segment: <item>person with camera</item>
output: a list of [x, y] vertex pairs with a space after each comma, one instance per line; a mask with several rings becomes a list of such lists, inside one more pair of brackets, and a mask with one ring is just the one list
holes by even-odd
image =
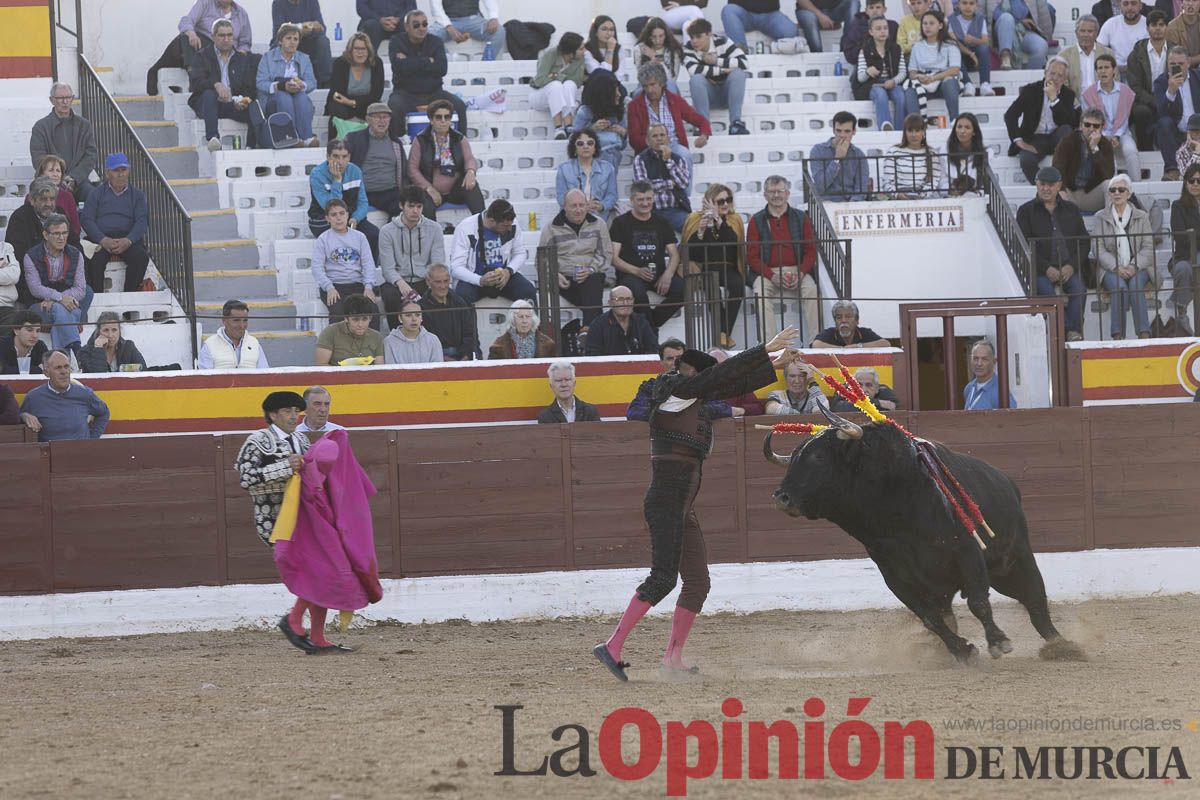
[[1188, 50], [1181, 46], [1173, 46], [1167, 55], [1167, 70], [1154, 81], [1154, 92], [1159, 116], [1156, 128], [1156, 141], [1164, 161], [1163, 180], [1180, 180], [1180, 170], [1175, 155], [1187, 136], [1189, 118], [1200, 109], [1200, 73], [1189, 67]]

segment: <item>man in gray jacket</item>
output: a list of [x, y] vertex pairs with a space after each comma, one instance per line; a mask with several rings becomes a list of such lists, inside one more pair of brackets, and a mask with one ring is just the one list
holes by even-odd
[[30, 141], [30, 156], [32, 164], [35, 168], [42, 157], [52, 153], [65, 160], [67, 176], [75, 180], [73, 190], [77, 200], [84, 202], [93, 187], [89, 177], [98, 167], [98, 151], [92, 124], [73, 111], [74, 93], [72, 87], [64, 83], [54, 83], [49, 97], [52, 103], [52, 112], [34, 124]]
[[445, 252], [442, 228], [434, 221], [423, 216], [423, 192], [416, 186], [407, 186], [401, 190], [401, 213], [381, 229], [379, 237], [380, 263], [384, 279], [381, 291], [390, 329], [399, 326], [398, 313], [405, 299], [427, 295], [426, 271], [432, 263], [445, 263]]

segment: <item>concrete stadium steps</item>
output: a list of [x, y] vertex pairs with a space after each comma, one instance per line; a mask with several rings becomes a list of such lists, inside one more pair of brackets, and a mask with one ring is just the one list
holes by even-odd
[[195, 271], [196, 301], [211, 303], [224, 303], [227, 299], [248, 297], [253, 298], [269, 297], [276, 294], [278, 278], [276, 269], [271, 268], [259, 268], [239, 270], [226, 269]]
[[175, 122], [164, 120], [139, 120], [130, 122], [140, 141], [147, 147], [174, 147], [180, 144], [179, 129]]
[[[289, 300], [251, 300], [245, 301], [249, 307], [251, 320], [250, 329], [257, 337], [263, 331], [277, 332], [299, 332], [296, 318], [297, 312], [296, 304]], [[220, 317], [224, 299], [219, 302], [197, 302], [197, 313], [201, 318], [201, 329], [206, 334], [216, 332], [221, 326]], [[310, 363], [312, 356], [311, 352], [308, 359], [304, 363]]]
[[162, 98], [156, 95], [116, 95], [114, 98], [126, 118], [132, 122], [137, 121], [164, 121]]
[[253, 239], [232, 238], [228, 239], [193, 242], [193, 251], [194, 271], [204, 271], [220, 269], [232, 270], [253, 269], [260, 267], [257, 242]]
[[165, 177], [169, 179], [199, 177], [199, 156], [194, 146], [178, 146], [166, 147], [147, 147], [147, 150]]
[[[275, 367], [288, 366], [309, 366], [315, 363], [317, 333], [310, 330], [275, 331], [253, 329], [252, 333], [258, 338], [271, 366]], [[258, 324], [256, 319], [251, 325]]]
[[239, 237], [236, 214], [233, 208], [219, 208], [208, 210], [198, 210], [190, 211], [192, 218], [192, 236], [194, 242], [198, 241], [203, 242], [234, 239]]
[[212, 178], [177, 178], [168, 180], [179, 199], [189, 211], [196, 210], [209, 210], [219, 208], [219, 191], [216, 179]]

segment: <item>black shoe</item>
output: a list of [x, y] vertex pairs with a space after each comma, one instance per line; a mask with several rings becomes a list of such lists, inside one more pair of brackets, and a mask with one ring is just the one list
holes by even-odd
[[610, 670], [611, 673], [621, 681], [627, 682], [628, 678], [625, 669], [631, 665], [627, 662], [614, 660], [605, 643], [601, 643], [594, 647], [593, 652], [596, 658]]
[[280, 618], [278, 626], [290, 643], [294, 646], [308, 654], [311, 654], [317, 651], [317, 647], [310, 640], [307, 636], [301, 634], [297, 634], [290, 626], [286, 615]]
[[345, 646], [337, 644], [332, 644], [325, 646], [314, 646], [315, 650], [309, 651], [309, 655], [314, 654], [320, 655], [329, 654], [338, 654], [351, 653], [355, 652], [355, 648]]

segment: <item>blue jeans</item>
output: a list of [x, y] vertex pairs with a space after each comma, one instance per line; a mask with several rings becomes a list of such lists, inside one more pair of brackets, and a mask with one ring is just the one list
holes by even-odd
[[302, 91], [293, 95], [283, 90], [278, 90], [269, 96], [265, 105], [265, 112], [267, 117], [276, 112], [286, 112], [292, 117], [298, 136], [301, 140], [309, 140], [313, 135], [313, 127], [314, 107], [308, 94]]
[[303, 37], [298, 47], [299, 51], [309, 56], [312, 63], [314, 74], [318, 82], [318, 88], [327, 88], [331, 76], [332, 66], [332, 59], [329, 38], [324, 32], [323, 32], [310, 34]]
[[[598, 156], [612, 164], [614, 168], [619, 170], [623, 152], [626, 146], [626, 138], [610, 131], [595, 131], [600, 148]], [[594, 121], [590, 108], [585, 105], [580, 105], [576, 110], [572, 126], [573, 131], [581, 130], [590, 126]]]
[[[816, 16], [813, 12], [797, 8], [797, 22], [812, 52], [822, 52], [821, 30]], [[824, 14], [834, 21], [841, 23], [843, 29], [860, 12], [860, 0], [842, 0], [832, 8], [824, 10]]]
[[[746, 47], [746, 31], [759, 31], [773, 39], [796, 37], [798, 30], [796, 24], [781, 12], [752, 13], [740, 6], [728, 4], [721, 10], [721, 19], [726, 36], [733, 41]], [[813, 51], [819, 52], [819, 47]]]
[[681, 230], [689, 213], [678, 207], [665, 208], [655, 207], [654, 213], [666, 220], [676, 232]]
[[[499, 25], [494, 33], [488, 35], [484, 29], [489, 20], [485, 19], [482, 15], [477, 14], [466, 17], [450, 18], [450, 24], [460, 32], [468, 34], [472, 39], [492, 43], [494, 56], [498, 56], [505, 46], [506, 40], [506, 34], [503, 24]], [[429, 35], [437, 36], [449, 44], [451, 41], [444, 28], [436, 23], [431, 19], [429, 25]]]
[[[881, 84], [870, 87], [869, 98], [875, 106], [875, 129], [879, 130], [884, 122], [890, 122], [897, 131], [902, 128], [903, 120], [907, 113], [908, 99], [906, 92], [900, 84], [887, 91]], [[889, 98], [894, 106], [894, 110], [889, 114]]]
[[[926, 91], [926, 96], [929, 100], [940, 96], [945, 102], [949, 122], [953, 120], [959, 115], [959, 101], [960, 85], [957, 78], [943, 79], [935, 91]], [[908, 107], [915, 112], [919, 107], [916, 90], [908, 89], [906, 93]]]
[[[1040, 34], [1026, 30], [1022, 39], [1021, 48], [1027, 57], [1025, 68], [1030, 69], [1042, 69], [1045, 64], [1048, 46], [1047, 42]], [[1000, 51], [1013, 51], [1016, 34], [1017, 22], [1010, 13], [1002, 13], [995, 20], [993, 25], [995, 40]]]
[[[1080, 271], [1077, 266], [1071, 277], [1062, 285], [1067, 298], [1065, 317], [1065, 331], [1070, 332], [1082, 333], [1082, 308], [1085, 291], [1080, 278]], [[1038, 275], [1036, 281], [1037, 296], [1054, 296], [1054, 284], [1044, 275]]]
[[[991, 62], [991, 52], [990, 45], [986, 44], [982, 44], [970, 48], [978, 59], [978, 66], [977, 71], [979, 75], [979, 84], [990, 83]], [[962, 69], [964, 80], [969, 79], [968, 71], [971, 67], [968, 59], [962, 59]]]
[[94, 297], [93, 289], [85, 287], [84, 299], [75, 310], [68, 310], [61, 302], [55, 302], [48, 311], [43, 309], [40, 302], [36, 302], [31, 308], [37, 312], [45, 323], [53, 326], [51, 332], [52, 346], [57, 349], [78, 349], [80, 345], [80, 338], [77, 326], [87, 320], [87, 314]]
[[1164, 163], [1164, 169], [1177, 169], [1177, 153], [1178, 149], [1186, 138], [1186, 134], [1179, 130], [1177, 121], [1166, 115], [1159, 118], [1156, 123], [1155, 132], [1156, 144], [1162, 155]]
[[1110, 292], [1112, 296], [1111, 309], [1110, 332], [1113, 337], [1124, 337], [1127, 311], [1132, 311], [1135, 331], [1139, 334], [1150, 330], [1147, 304], [1144, 290], [1149, 280], [1148, 272], [1139, 268], [1131, 279], [1125, 280], [1114, 272], [1104, 271], [1101, 280], [1102, 288]]
[[737, 69], [728, 74], [723, 82], [713, 83], [701, 75], [692, 75], [689, 80], [692, 104], [703, 117], [710, 119], [710, 106], [729, 108], [730, 123], [741, 121], [746, 84], [747, 74], [744, 70]]
[[492, 287], [484, 287], [472, 284], [461, 280], [457, 282], [454, 290], [466, 302], [473, 304], [481, 297], [491, 298], [502, 297], [511, 301], [520, 299], [527, 300], [536, 308], [537, 304], [537, 290], [525, 277], [518, 273], [514, 272], [503, 289], [498, 291]]

